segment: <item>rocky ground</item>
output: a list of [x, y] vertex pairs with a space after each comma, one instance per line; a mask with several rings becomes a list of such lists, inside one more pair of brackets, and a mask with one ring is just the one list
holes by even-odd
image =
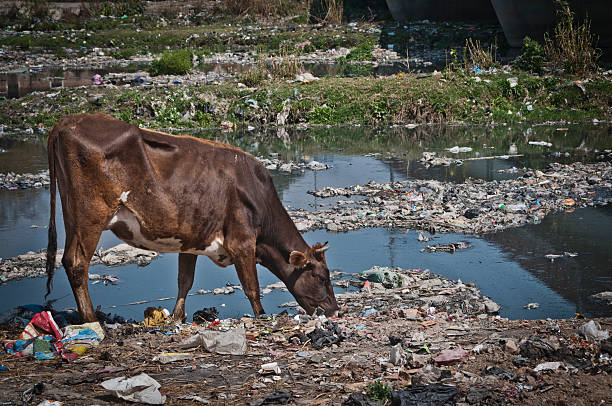
[[[381, 405], [393, 397], [393, 404], [423, 404], [407, 402], [423, 395], [435, 404], [528, 404], [589, 405], [609, 403], [612, 383], [610, 378], [612, 342], [604, 338], [612, 320], [600, 319], [589, 329], [580, 328], [588, 322], [579, 316], [564, 320], [509, 320], [495, 315], [496, 305], [481, 294], [474, 285], [450, 281], [425, 271], [378, 268], [374, 270], [400, 274], [401, 287], [351, 279], [345, 281], [359, 290], [338, 295], [341, 317], [330, 319], [282, 314], [266, 319], [242, 319], [144, 328], [141, 324], [110, 324], [105, 327], [106, 337], [102, 343], [70, 363], [57, 360], [37, 361], [31, 358], [0, 354], [2, 390], [0, 401], [9, 406], [30, 398], [33, 405], [45, 400], [61, 401], [65, 404], [114, 404], [120, 402], [99, 384], [119, 376], [131, 377], [145, 373], [159, 383], [167, 404], [212, 404]], [[235, 342], [246, 338], [246, 347], [238, 350], [243, 355], [223, 355], [180, 343], [203, 330], [214, 335], [229, 330]], [[0, 332], [1, 339], [15, 339], [21, 330], [17, 325], [5, 324]]]

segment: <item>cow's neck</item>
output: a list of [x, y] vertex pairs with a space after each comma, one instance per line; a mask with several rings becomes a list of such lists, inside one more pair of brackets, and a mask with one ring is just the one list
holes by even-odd
[[258, 258], [260, 263], [274, 273], [287, 287], [291, 289], [294, 281], [294, 267], [289, 264], [289, 256], [292, 251], [300, 251], [306, 253], [309, 247], [293, 223], [289, 218], [290, 223], [290, 227], [284, 228], [284, 232], [272, 235], [262, 239], [262, 243], [258, 245]]

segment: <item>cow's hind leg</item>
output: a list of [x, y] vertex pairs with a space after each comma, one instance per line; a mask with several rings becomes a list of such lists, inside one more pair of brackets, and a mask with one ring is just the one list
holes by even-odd
[[185, 302], [186, 296], [193, 284], [195, 267], [197, 259], [197, 255], [180, 253], [179, 256], [178, 283], [178, 294], [177, 299], [171, 318], [173, 321], [182, 322], [186, 321], [185, 308]]
[[96, 321], [96, 317], [88, 290], [88, 271], [91, 259], [94, 253], [101, 234], [104, 227], [91, 226], [89, 227], [81, 227], [77, 230], [66, 230], [66, 248], [63, 255], [62, 262], [67, 274], [78, 308], [80, 315], [84, 322], [91, 322]]

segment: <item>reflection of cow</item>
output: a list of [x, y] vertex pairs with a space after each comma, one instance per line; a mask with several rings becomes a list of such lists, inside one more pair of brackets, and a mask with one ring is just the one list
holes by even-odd
[[240, 281], [256, 315], [264, 313], [260, 300], [256, 264], [260, 263], [269, 269], [282, 281], [304, 309], [310, 314], [319, 306], [330, 316], [338, 310], [324, 253], [328, 247], [318, 244], [308, 246], [283, 207], [267, 170], [251, 155], [231, 146], [186, 136], [176, 136], [138, 128], [102, 114], [90, 115], [81, 114], [63, 118], [49, 133], [48, 148], [51, 188], [49, 239], [47, 255], [47, 296], [50, 291], [57, 245], [55, 222], [56, 178], [62, 203], [66, 233], [65, 251], [62, 260], [82, 318], [86, 321], [96, 320], [87, 285], [89, 263], [103, 230], [109, 229], [120, 238], [135, 247], [161, 252], [179, 252], [178, 297], [173, 313], [174, 320], [185, 320], [185, 296], [192, 286], [197, 255], [206, 255], [222, 267], [234, 264]]

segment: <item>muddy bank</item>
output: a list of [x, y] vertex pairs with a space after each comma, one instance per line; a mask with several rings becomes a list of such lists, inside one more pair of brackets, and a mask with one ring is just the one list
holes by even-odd
[[452, 232], [480, 234], [538, 222], [549, 213], [557, 211], [571, 211], [575, 208], [608, 204], [612, 199], [610, 192], [612, 177], [612, 165], [607, 162], [593, 164], [576, 163], [568, 165], [551, 163], [546, 171], [529, 170], [522, 176], [516, 179], [488, 182], [481, 180], [468, 179], [465, 183], [446, 183], [430, 180], [414, 180], [379, 184], [371, 182], [346, 188], [326, 188], [308, 192], [318, 197], [326, 198], [335, 197], [336, 201], [333, 208], [311, 212], [301, 210], [289, 212], [301, 231], [321, 228], [331, 231], [345, 231], [368, 227], [393, 227], [425, 230], [431, 232]]
[[[14, 257], [5, 259], [0, 258], [0, 282], [5, 282], [22, 278], [46, 276], [46, 250], [41, 250], [37, 252], [31, 252]], [[110, 267], [129, 264], [136, 264], [139, 266], [145, 266], [150, 264], [159, 254], [155, 252], [132, 247], [126, 244], [120, 244], [106, 250], [97, 250], [92, 259], [89, 265], [97, 265], [101, 264]], [[60, 267], [64, 249], [58, 249], [56, 257], [56, 267]]]
[[[89, 350], [74, 362], [48, 361], [34, 362], [30, 356], [20, 357], [1, 353], [0, 361], [5, 389], [0, 396], [1, 402], [18, 402], [25, 391], [42, 382], [33, 401], [48, 399], [80, 404], [112, 404], [118, 401], [99, 384], [119, 376], [132, 377], [144, 372], [160, 384], [160, 396], [166, 396], [166, 404], [228, 404], [262, 404], [273, 399], [285, 399], [286, 404], [339, 404], [360, 405], [390, 396], [409, 396], [408, 391], [418, 388], [431, 396], [441, 393], [438, 384], [447, 385], [443, 392], [450, 395], [448, 404], [548, 404], [552, 401], [575, 405], [599, 404], [609, 398], [612, 342], [602, 338], [612, 319], [599, 319], [600, 326], [587, 324], [585, 319], [514, 321], [487, 313], [486, 300], [472, 284], [450, 281], [421, 270], [374, 268], [390, 277], [389, 288], [378, 282], [351, 279], [346, 281], [360, 290], [337, 296], [343, 312], [339, 318], [329, 319], [297, 315], [278, 315], [268, 319], [243, 318], [204, 322], [200, 325], [180, 325], [145, 327], [141, 324], [105, 325], [105, 338], [100, 345]], [[194, 348], [189, 337], [205, 332], [208, 336], [231, 337], [231, 342], [240, 343], [225, 350], [239, 355], [222, 355], [219, 345], [204, 344]], [[15, 338], [21, 330], [17, 325], [5, 325], [0, 331], [2, 340]], [[203, 315], [214, 320], [214, 311], [204, 311]], [[400, 279], [402, 286], [392, 287]], [[595, 342], [593, 332], [600, 338]]]

